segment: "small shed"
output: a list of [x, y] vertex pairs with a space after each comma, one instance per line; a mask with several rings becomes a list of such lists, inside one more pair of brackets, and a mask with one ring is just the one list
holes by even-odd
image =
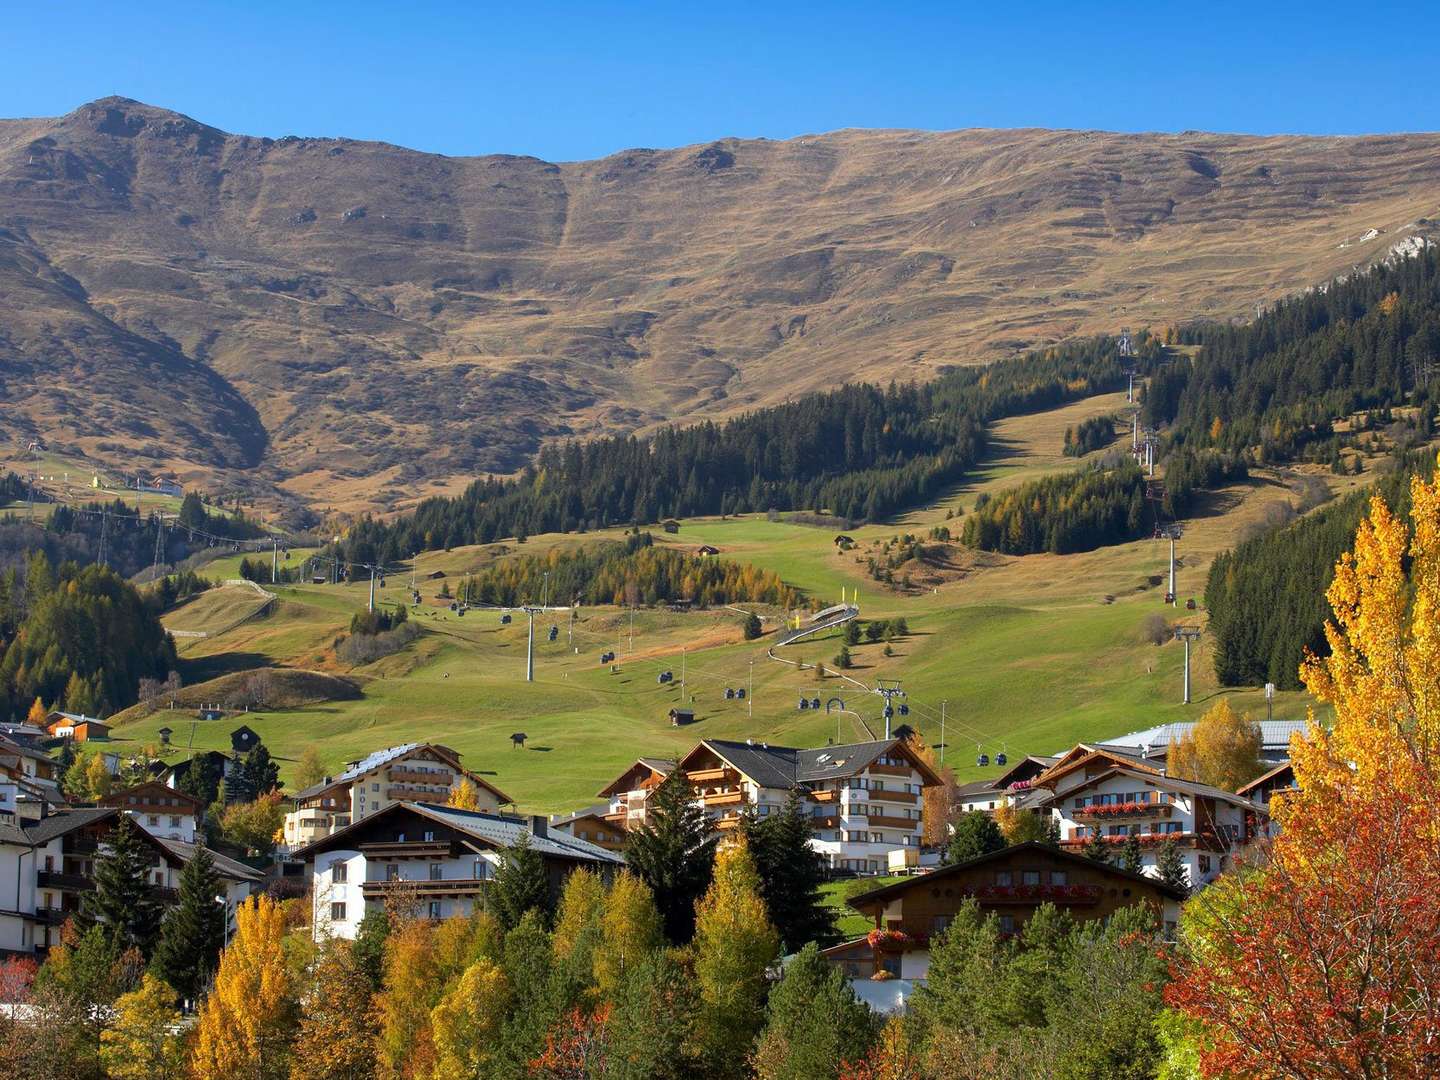
[[844, 534], [839, 534], [834, 537], [833, 542], [835, 546], [840, 547], [854, 544], [853, 538]]
[[680, 529], [680, 523], [673, 519], [668, 519], [662, 522], [662, 528], [665, 533], [670, 534], [678, 533]]
[[695, 718], [694, 710], [690, 708], [676, 707], [669, 710], [668, 716], [672, 725], [677, 727], [689, 725], [694, 722]]
[[247, 725], [243, 725], [229, 733], [233, 751], [237, 753], [247, 753], [261, 742], [259, 735]]
[[702, 557], [711, 557], [719, 555], [721, 551], [716, 547], [709, 544], [698, 547], [696, 553]]
[[170, 727], [166, 726], [159, 729], [157, 733], [159, 737], [162, 746], [167, 746], [170, 744], [173, 731]]
[[441, 570], [434, 570], [426, 575], [426, 580], [437, 580], [444, 579], [446, 576], [445, 572]]

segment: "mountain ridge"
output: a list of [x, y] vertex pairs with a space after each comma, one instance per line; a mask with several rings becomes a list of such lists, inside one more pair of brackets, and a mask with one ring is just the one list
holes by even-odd
[[912, 379], [1085, 333], [1199, 318], [1229, 318], [1378, 258], [1440, 217], [1440, 135], [1267, 136], [978, 129], [950, 132], [851, 129], [786, 140], [720, 139], [673, 149], [630, 149], [592, 161], [556, 163], [518, 154], [448, 157], [360, 139], [231, 135], [187, 116], [122, 98], [103, 98], [56, 119], [0, 120], [0, 389], [6, 404], [0, 443], [36, 438], [124, 472], [170, 469], [191, 480], [281, 491], [308, 504], [381, 509], [461, 486], [476, 473], [516, 470], [546, 441], [725, 415], [845, 381]]

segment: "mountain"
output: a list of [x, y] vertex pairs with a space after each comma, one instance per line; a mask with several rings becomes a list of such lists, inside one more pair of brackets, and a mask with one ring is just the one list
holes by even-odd
[[732, 413], [850, 380], [924, 379], [949, 365], [974, 363], [1077, 334], [1251, 314], [1257, 304], [1330, 279], [1434, 228], [1440, 213], [1440, 136], [1306, 137], [1044, 131], [845, 131], [784, 141], [730, 139], [673, 150], [634, 149], [591, 162], [553, 163], [517, 156], [449, 158], [366, 141], [234, 136], [170, 111], [109, 97], [56, 119], [0, 120], [0, 447], [41, 437], [50, 449], [128, 472], [172, 469], [190, 480], [274, 489], [316, 506], [383, 508], [459, 487], [476, 473], [515, 471], [546, 441]]

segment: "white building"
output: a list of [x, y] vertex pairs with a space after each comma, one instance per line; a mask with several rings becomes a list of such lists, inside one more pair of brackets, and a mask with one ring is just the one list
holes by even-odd
[[[21, 953], [44, 952], [59, 942], [62, 925], [79, 910], [83, 895], [93, 889], [94, 865], [105, 848], [122, 811], [114, 806], [60, 810], [35, 821], [19, 819], [0, 820], [0, 951]], [[175, 903], [181, 871], [198, 850], [194, 844], [156, 837], [142, 831], [155, 855], [146, 875], [161, 904]], [[225, 899], [231, 920], [236, 906], [262, 885], [263, 874], [216, 852], [210, 853], [224, 886]]]
[[151, 780], [128, 788], [113, 792], [99, 800], [99, 805], [120, 809], [128, 815], [150, 835], [163, 839], [194, 843], [196, 836], [198, 819], [203, 811], [200, 800], [184, 792], [170, 787], [158, 780]]
[[[704, 740], [679, 762], [712, 823], [723, 832], [737, 826], [742, 808], [751, 806], [761, 818], [780, 811], [795, 792], [815, 831], [812, 844], [825, 858], [828, 868], [880, 874], [888, 869], [891, 852], [918, 853], [923, 833], [923, 791], [942, 779], [899, 738], [809, 749], [798, 749], [750, 741]], [[611, 799], [607, 820], [632, 828], [644, 820], [646, 798], [675, 766], [652, 759], [641, 759], [601, 793]]]
[[285, 816], [284, 841], [293, 851], [401, 801], [441, 804], [448, 802], [455, 787], [464, 779], [475, 787], [480, 811], [495, 812], [514, 801], [487, 780], [461, 767], [459, 754], [447, 747], [426, 743], [407, 743], [370, 754], [366, 758], [350, 762], [342, 773], [292, 795], [297, 808]]
[[307, 864], [312, 887], [313, 932], [317, 940], [329, 936], [353, 939], [365, 914], [389, 903], [407, 906], [423, 918], [440, 919], [471, 913], [494, 877], [502, 851], [515, 845], [523, 834], [545, 862], [553, 896], [558, 897], [565, 878], [576, 868], [589, 867], [608, 879], [625, 861], [619, 854], [561, 832], [550, 831], [545, 817], [522, 817], [460, 810], [434, 805], [398, 802], [317, 840], [292, 855]]

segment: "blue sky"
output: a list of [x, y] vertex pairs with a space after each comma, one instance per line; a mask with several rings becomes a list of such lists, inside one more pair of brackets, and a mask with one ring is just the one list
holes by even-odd
[[781, 138], [844, 127], [1076, 127], [1127, 130], [1335, 133], [1440, 129], [1440, 81], [1434, 75], [1433, 3], [1132, 3], [788, 3], [585, 4], [555, 3], [286, 3], [0, 1], [0, 116], [58, 115], [97, 97], [116, 93], [180, 111], [230, 131], [261, 135], [346, 135], [452, 154], [525, 153], [556, 160], [588, 158], [636, 146], [674, 146], [729, 136]]

